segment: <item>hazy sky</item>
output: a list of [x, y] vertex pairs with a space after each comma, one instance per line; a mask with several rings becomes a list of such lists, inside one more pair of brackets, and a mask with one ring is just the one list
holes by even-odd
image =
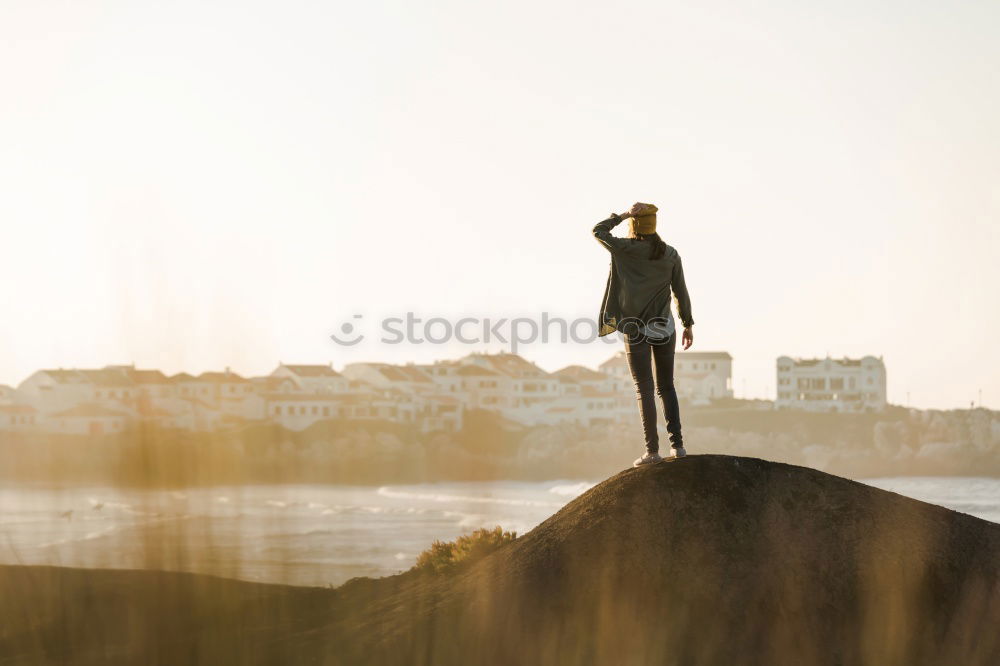
[[[125, 363], [195, 372], [227, 366], [246, 374], [268, 373], [279, 362], [424, 361], [461, 355], [484, 345], [386, 345], [378, 342], [378, 318], [393, 315], [597, 318], [609, 257], [589, 233], [595, 222], [637, 200], [657, 203], [661, 236], [682, 255], [693, 306], [697, 350], [727, 350], [733, 355], [736, 395], [773, 396], [775, 356], [884, 356], [891, 401], [923, 407], [967, 406], [981, 387], [985, 405], [1000, 408], [1000, 86], [1000, 3], [995, 2], [557, 2], [267, 2], [16, 0], [0, 7], [0, 305], [0, 383], [17, 384], [35, 369]], [[620, 344], [534, 344], [521, 351], [550, 371], [569, 363], [595, 365], [621, 347]], [[356, 314], [367, 339], [356, 347], [338, 347], [327, 337]]]

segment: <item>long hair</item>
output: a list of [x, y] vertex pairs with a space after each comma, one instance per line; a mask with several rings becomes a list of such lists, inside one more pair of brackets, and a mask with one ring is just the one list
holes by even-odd
[[658, 233], [654, 232], [650, 234], [635, 234], [635, 238], [643, 241], [647, 241], [651, 243], [649, 260], [655, 260], [659, 259], [664, 256], [666, 249], [666, 243], [659, 237]]

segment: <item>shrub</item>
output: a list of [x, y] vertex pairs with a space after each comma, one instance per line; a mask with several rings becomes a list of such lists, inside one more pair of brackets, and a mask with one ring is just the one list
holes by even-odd
[[516, 532], [504, 531], [499, 525], [492, 529], [481, 528], [468, 535], [464, 535], [452, 542], [433, 541], [431, 547], [419, 555], [414, 569], [432, 571], [436, 573], [452, 569], [459, 565], [467, 565], [493, 552], [502, 546], [516, 539]]

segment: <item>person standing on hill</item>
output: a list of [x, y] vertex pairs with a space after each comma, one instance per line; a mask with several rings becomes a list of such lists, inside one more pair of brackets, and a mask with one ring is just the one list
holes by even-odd
[[[685, 350], [693, 344], [693, 319], [680, 256], [674, 248], [666, 244], [656, 232], [656, 205], [636, 202], [626, 213], [612, 214], [593, 228], [593, 235], [611, 254], [611, 266], [599, 318], [599, 337], [618, 331], [625, 336], [626, 356], [635, 385], [647, 452], [632, 463], [637, 466], [660, 461], [654, 392], [661, 397], [673, 458], [687, 455], [683, 443], [678, 400], [673, 381], [674, 359], [677, 334], [671, 307], [671, 292], [676, 299], [679, 318], [684, 326], [682, 343]], [[628, 238], [613, 237], [611, 230], [625, 219], [631, 219]]]

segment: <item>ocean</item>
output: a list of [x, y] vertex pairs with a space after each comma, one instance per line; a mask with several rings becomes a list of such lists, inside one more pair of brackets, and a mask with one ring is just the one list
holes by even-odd
[[[356, 576], [386, 576], [411, 568], [418, 555], [435, 540], [450, 540], [478, 528], [498, 525], [522, 535], [594, 485], [591, 481], [558, 480], [546, 482], [464, 482], [376, 487], [301, 485], [214, 487], [179, 490], [131, 490], [108, 488], [50, 488], [5, 486], [0, 489], [0, 563], [136, 569], [149, 568], [207, 573], [253, 581], [303, 585], [336, 586]], [[1000, 523], [1000, 478], [898, 477], [861, 480], [871, 485]]]

